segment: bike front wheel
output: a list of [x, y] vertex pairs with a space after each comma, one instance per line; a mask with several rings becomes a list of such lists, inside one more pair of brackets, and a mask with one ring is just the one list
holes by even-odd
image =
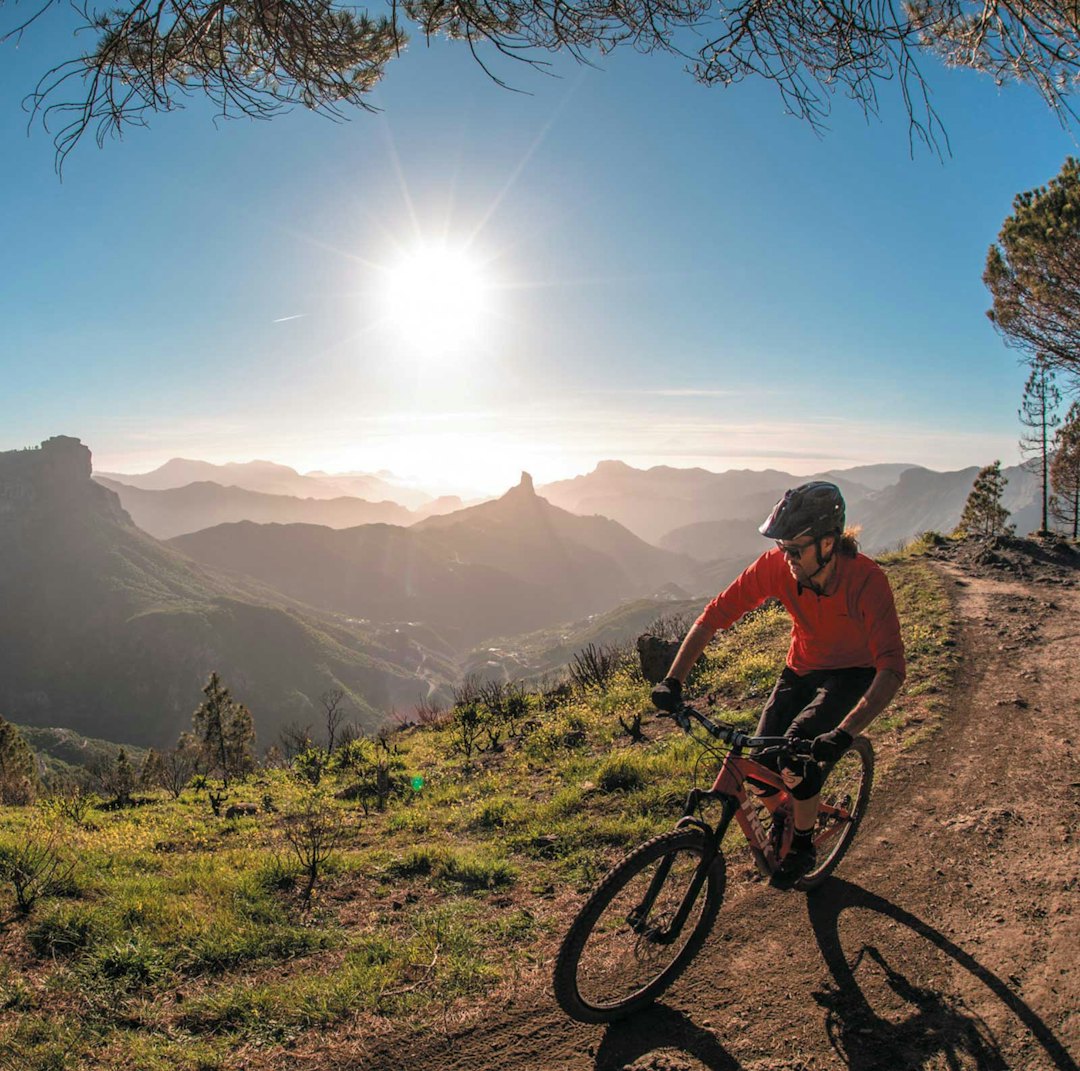
[[797, 890], [808, 891], [823, 883], [843, 858], [855, 836], [869, 804], [874, 772], [874, 756], [871, 744], [865, 737], [858, 737], [828, 773], [823, 786], [814, 838], [818, 859], [814, 869], [796, 884]]
[[569, 1016], [586, 1023], [609, 1022], [629, 1015], [652, 1003], [679, 976], [700, 949], [715, 920], [725, 889], [725, 869], [723, 855], [707, 856], [705, 836], [701, 830], [690, 826], [657, 836], [636, 849], [603, 879], [574, 921], [563, 942], [554, 969], [554, 991], [559, 1004]]

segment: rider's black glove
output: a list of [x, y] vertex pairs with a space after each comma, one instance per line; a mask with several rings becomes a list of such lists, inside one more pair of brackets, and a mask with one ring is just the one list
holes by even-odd
[[818, 736], [812, 741], [812, 754], [814, 759], [820, 762], [834, 763], [846, 752], [853, 742], [853, 738], [851, 734], [841, 728], [837, 728]]
[[655, 686], [651, 694], [651, 700], [657, 709], [669, 713], [673, 713], [682, 707], [682, 682], [673, 677], [668, 677]]

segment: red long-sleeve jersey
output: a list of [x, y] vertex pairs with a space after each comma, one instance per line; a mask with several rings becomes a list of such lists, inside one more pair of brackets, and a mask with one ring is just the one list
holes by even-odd
[[787, 665], [798, 674], [818, 670], [849, 668], [890, 669], [903, 679], [906, 673], [904, 650], [894, 600], [887, 577], [876, 563], [861, 553], [852, 558], [836, 555], [838, 586], [828, 597], [798, 586], [780, 549], [773, 549], [763, 554], [707, 606], [697, 621], [716, 630], [725, 629], [772, 596], [780, 600], [793, 619]]

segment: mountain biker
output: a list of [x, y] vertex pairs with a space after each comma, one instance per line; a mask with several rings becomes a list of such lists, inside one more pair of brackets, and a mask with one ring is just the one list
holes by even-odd
[[[685, 637], [665, 679], [651, 693], [656, 708], [673, 713], [681, 705], [683, 683], [715, 633], [730, 626], [771, 597], [779, 599], [793, 619], [787, 662], [762, 712], [756, 735], [793, 737], [812, 741], [812, 759], [781, 758], [778, 770], [794, 801], [794, 838], [790, 850], [772, 878], [774, 887], [790, 890], [817, 862], [812, 837], [824, 775], [820, 763], [831, 767], [854, 740], [893, 700], [905, 677], [904, 649], [890, 584], [878, 564], [859, 552], [855, 531], [845, 529], [846, 507], [838, 486], [824, 481], [812, 481], [787, 491], [758, 530], [777, 545], [763, 554], [707, 606]], [[759, 784], [759, 794], [767, 795], [776, 790]]]

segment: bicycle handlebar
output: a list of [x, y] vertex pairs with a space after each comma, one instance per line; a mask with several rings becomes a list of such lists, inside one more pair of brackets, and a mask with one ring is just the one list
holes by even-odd
[[737, 748], [768, 749], [764, 751], [759, 751], [759, 755], [783, 751], [789, 752], [795, 755], [810, 755], [811, 741], [782, 736], [754, 736], [740, 731], [729, 725], [721, 724], [715, 722], [692, 705], [684, 702], [678, 710], [666, 715], [673, 718], [683, 730], [689, 732], [691, 718], [698, 722], [710, 735]]

